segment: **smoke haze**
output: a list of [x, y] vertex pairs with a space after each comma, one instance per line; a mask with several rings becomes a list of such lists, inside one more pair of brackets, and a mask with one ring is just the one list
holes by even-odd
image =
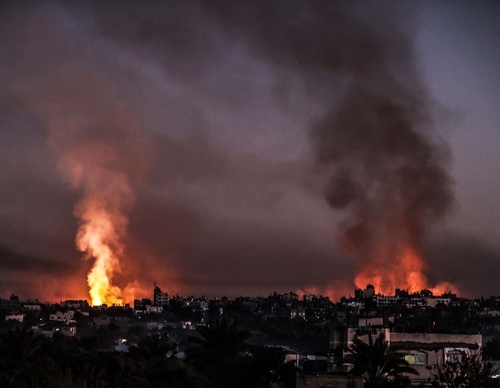
[[[430, 228], [450, 214], [454, 201], [453, 185], [448, 170], [450, 158], [434, 116], [437, 105], [426, 84], [414, 36], [419, 28], [418, 7], [404, 3], [281, 2], [154, 2], [147, 3], [115, 1], [51, 2], [4, 2], [0, 7], [0, 133], [0, 155], [0, 296], [13, 292], [29, 297], [58, 298], [88, 298], [87, 277], [97, 256], [81, 238], [102, 225], [113, 225], [104, 243], [116, 254], [108, 273], [117, 300], [148, 296], [154, 280], [168, 292], [236, 296], [311, 289], [335, 297], [351, 293], [360, 268], [387, 268], [405, 245], [429, 258], [419, 268], [432, 285], [451, 280], [465, 294], [494, 292], [486, 284], [481, 287], [461, 277], [459, 269], [447, 272], [454, 265], [438, 237], [426, 246]], [[495, 248], [483, 248], [485, 265], [497, 259]], [[92, 223], [96, 213], [104, 223]]]

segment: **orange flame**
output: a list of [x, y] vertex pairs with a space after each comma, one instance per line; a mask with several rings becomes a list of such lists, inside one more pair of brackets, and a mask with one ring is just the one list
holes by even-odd
[[149, 161], [153, 154], [149, 139], [143, 135], [142, 125], [127, 104], [115, 92], [115, 88], [96, 72], [91, 71], [69, 78], [51, 80], [42, 88], [27, 94], [27, 102], [50, 132], [48, 142], [59, 158], [58, 167], [73, 188], [82, 197], [74, 209], [74, 214], [79, 220], [79, 227], [75, 241], [76, 247], [94, 264], [86, 276], [92, 305], [117, 304], [146, 292], [134, 278], [136, 272], [125, 254], [126, 228], [128, 224], [127, 215], [134, 202], [133, 182], [138, 182], [145, 177], [149, 170]]
[[111, 285], [111, 281], [113, 272], [119, 272], [119, 259], [117, 253], [117, 249], [121, 254], [121, 249], [118, 243], [118, 238], [112, 220], [112, 216], [104, 209], [97, 209], [94, 205], [85, 209], [82, 218], [85, 222], [79, 229], [76, 240], [78, 248], [82, 251], [87, 253], [88, 257], [95, 257], [95, 262], [87, 277], [92, 305], [113, 304], [122, 304], [123, 301], [120, 296], [121, 291], [119, 287]]
[[356, 287], [361, 288], [365, 288], [367, 284], [372, 284], [375, 288], [376, 292], [387, 295], [393, 294], [397, 288], [406, 290], [411, 293], [418, 292], [426, 289], [431, 291], [435, 295], [440, 295], [448, 291], [457, 292], [456, 287], [450, 283], [444, 282], [431, 287], [424, 273], [426, 268], [426, 265], [422, 257], [413, 249], [409, 247], [404, 247], [396, 257], [389, 257], [382, 252], [372, 261], [368, 263], [363, 263], [364, 266], [356, 277], [355, 282]]
[[79, 148], [74, 148], [71, 153], [67, 153], [62, 161], [75, 187], [82, 187], [84, 191], [84, 198], [75, 206], [74, 214], [82, 221], [75, 240], [78, 249], [86, 254], [86, 258], [96, 260], [87, 276], [87, 281], [92, 305], [112, 304], [123, 304], [122, 291], [113, 281], [114, 275], [121, 272], [120, 261], [124, 254], [123, 243], [128, 222], [125, 213], [132, 203], [133, 195], [126, 174], [120, 171], [109, 167], [115, 160], [115, 152], [108, 147], [97, 144], [88, 144]]

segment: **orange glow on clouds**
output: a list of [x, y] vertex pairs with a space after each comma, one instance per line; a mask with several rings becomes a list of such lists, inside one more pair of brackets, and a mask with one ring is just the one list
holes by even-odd
[[330, 301], [334, 301], [335, 297], [338, 293], [338, 290], [335, 290], [334, 286], [330, 285], [324, 287], [320, 287], [313, 285], [309, 285], [305, 287], [297, 290], [295, 292], [301, 299], [305, 295], [312, 295], [319, 296], [328, 297]]

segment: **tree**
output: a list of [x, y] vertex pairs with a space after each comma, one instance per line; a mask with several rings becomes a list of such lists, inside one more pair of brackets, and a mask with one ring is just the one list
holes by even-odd
[[494, 338], [487, 342], [483, 348], [483, 358], [487, 360], [500, 360], [500, 342], [498, 339]]
[[174, 351], [175, 345], [168, 340], [168, 339], [157, 334], [150, 334], [152, 335], [145, 336], [141, 338], [135, 347], [134, 346], [129, 349], [132, 355], [141, 360], [152, 361], [162, 361], [167, 357], [167, 353], [171, 352], [173, 355]]
[[404, 359], [404, 355], [390, 348], [382, 333], [374, 341], [370, 332], [368, 335], [368, 343], [362, 340], [358, 336], [354, 338], [352, 346], [347, 350], [351, 353], [346, 357], [346, 361], [355, 365], [351, 371], [353, 374], [362, 376], [365, 382], [365, 388], [391, 387], [402, 386], [406, 385], [408, 379], [404, 374], [412, 374], [417, 375], [418, 373], [414, 368], [410, 367], [408, 362]]
[[224, 317], [223, 319], [209, 322], [206, 326], [198, 326], [196, 330], [199, 336], [192, 336], [187, 340], [193, 344], [186, 351], [186, 362], [194, 367], [210, 379], [214, 385], [218, 387], [231, 386], [230, 382], [232, 378], [238, 374], [243, 375], [243, 370], [245, 362], [245, 352], [248, 348], [246, 341], [251, 335], [248, 331], [240, 329], [236, 321]]
[[493, 373], [493, 365], [490, 363], [483, 364], [482, 359], [481, 352], [468, 353], [464, 352], [460, 360], [454, 360], [454, 362], [448, 362], [444, 364], [431, 367], [432, 379], [432, 386], [438, 388], [442, 387], [453, 388], [481, 388], [487, 386], [487, 382]]
[[266, 387], [264, 388], [272, 387], [274, 383], [278, 381], [285, 370], [285, 360], [286, 352], [282, 347], [253, 346], [251, 349], [251, 357], [250, 359], [252, 372], [256, 381], [255, 383], [256, 387]]
[[43, 370], [36, 365], [40, 360], [44, 341], [43, 337], [37, 335], [31, 330], [21, 329], [18, 327], [14, 330], [10, 330], [4, 333], [0, 337], [0, 372], [1, 384], [5, 383], [9, 386], [31, 386], [36, 385], [35, 380], [42, 378]]
[[176, 345], [167, 338], [158, 334], [151, 334], [140, 339], [136, 346], [131, 346], [129, 349], [131, 355], [136, 360], [138, 365], [142, 367], [144, 376], [151, 381], [164, 383], [170, 379], [170, 370], [177, 364], [177, 360], [171, 360], [169, 356], [173, 356]]
[[37, 335], [31, 330], [21, 329], [18, 327], [14, 330], [10, 330], [0, 336], [0, 348], [1, 362], [9, 364], [24, 364], [36, 359], [40, 352], [44, 341], [43, 337]]

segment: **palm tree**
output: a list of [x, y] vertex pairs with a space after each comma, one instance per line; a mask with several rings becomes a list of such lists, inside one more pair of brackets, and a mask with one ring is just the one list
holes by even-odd
[[169, 358], [175, 353], [175, 344], [169, 341], [168, 338], [155, 334], [151, 334], [140, 339], [136, 346], [131, 346], [129, 350], [133, 358], [137, 361], [138, 365], [142, 367], [144, 376], [152, 381], [161, 382], [159, 381], [166, 382], [170, 377], [170, 369], [175, 369], [176, 365], [176, 361]]
[[105, 382], [104, 386], [128, 388], [129, 387], [141, 387], [148, 386], [147, 379], [142, 376], [139, 365], [133, 357], [127, 353], [119, 352], [111, 352], [103, 351], [98, 354], [97, 361], [103, 368], [105, 374], [103, 378]]
[[198, 326], [196, 330], [199, 336], [193, 336], [188, 339], [193, 345], [186, 350], [186, 361], [210, 379], [218, 387], [229, 386], [229, 381], [231, 376], [241, 371], [244, 354], [248, 347], [246, 341], [251, 335], [247, 330], [240, 330], [236, 321], [224, 317], [223, 319], [210, 322], [205, 326]]
[[10, 330], [4, 333], [0, 337], [0, 348], [1, 362], [9, 364], [24, 364], [33, 361], [39, 354], [42, 349], [42, 345], [44, 341], [44, 338], [35, 334], [32, 330], [21, 329], [18, 327], [14, 330]]
[[346, 361], [354, 364], [351, 373], [363, 376], [365, 383], [365, 388], [375, 388], [389, 386], [397, 381], [401, 381], [404, 374], [413, 374], [417, 375], [418, 373], [414, 368], [410, 367], [403, 354], [397, 352], [390, 348], [382, 332], [374, 341], [370, 332], [368, 338], [368, 343], [362, 340], [358, 337], [355, 337], [351, 346], [348, 350], [351, 353], [346, 357]]
[[18, 327], [14, 330], [10, 330], [4, 333], [0, 337], [0, 367], [1, 379], [8, 382], [8, 385], [14, 385], [18, 384], [26, 386], [34, 385], [34, 380], [38, 379], [41, 372], [35, 365], [40, 359], [43, 348], [44, 338], [35, 334], [32, 330], [21, 329]]
[[145, 336], [140, 339], [136, 346], [130, 347], [130, 353], [139, 359], [149, 361], [164, 360], [167, 356], [167, 352], [174, 352], [174, 344], [170, 342], [167, 338], [162, 337], [157, 334], [150, 334], [152, 335]]
[[[279, 347], [257, 346], [253, 346], [251, 349], [251, 365], [255, 380], [255, 386], [267, 388], [272, 387], [276, 382], [285, 377], [286, 373], [290, 370], [289, 365], [285, 364], [285, 358], [287, 353], [283, 348]], [[295, 372], [293, 369], [293, 374], [295, 377]]]

